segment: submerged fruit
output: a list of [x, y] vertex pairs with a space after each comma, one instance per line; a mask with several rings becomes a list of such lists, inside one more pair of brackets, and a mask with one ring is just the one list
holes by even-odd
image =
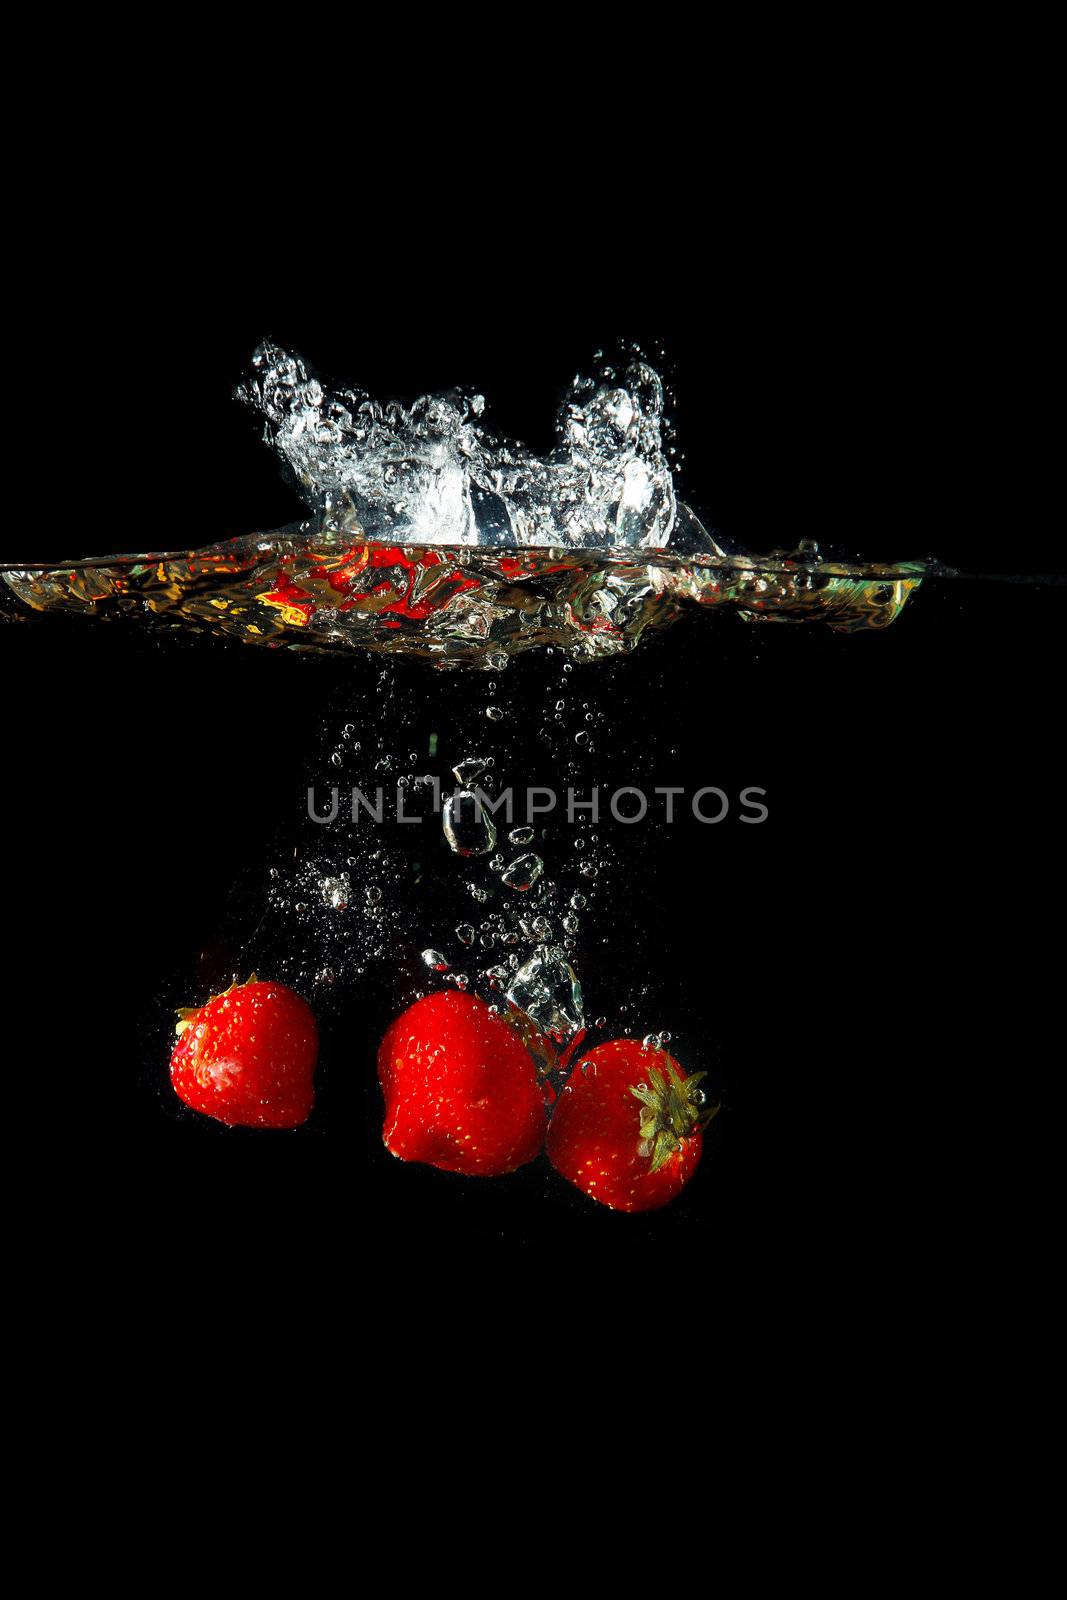
[[176, 1093], [190, 1108], [230, 1125], [277, 1129], [295, 1128], [308, 1119], [314, 1102], [314, 1072], [318, 1051], [318, 1027], [313, 1011], [299, 995], [283, 985], [253, 978], [212, 998], [202, 1007], [179, 1012], [178, 1039], [171, 1058], [171, 1080]]
[[597, 1046], [579, 1061], [553, 1111], [546, 1142], [548, 1157], [559, 1173], [595, 1200], [615, 1209], [634, 1212], [659, 1208], [674, 1198], [691, 1178], [701, 1159], [703, 1129], [718, 1108], [706, 1109], [699, 1086], [703, 1072], [686, 1077], [673, 1057], [632, 1040], [617, 1040]]
[[394, 1156], [470, 1176], [507, 1173], [537, 1157], [545, 1137], [545, 1103], [534, 1062], [518, 1034], [476, 996], [447, 990], [427, 996], [409, 1008], [389, 1028], [379, 1049], [378, 1072], [385, 1099], [383, 1142]]

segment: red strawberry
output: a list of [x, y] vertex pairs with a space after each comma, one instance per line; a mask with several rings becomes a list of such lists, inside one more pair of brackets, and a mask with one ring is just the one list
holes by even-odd
[[584, 1056], [569, 1079], [553, 1111], [547, 1137], [547, 1154], [558, 1172], [591, 1197], [612, 1208], [632, 1212], [662, 1207], [677, 1195], [693, 1175], [701, 1157], [703, 1129], [719, 1107], [705, 1110], [699, 1085], [703, 1072], [686, 1077], [671, 1056], [626, 1039], [601, 1044]]
[[246, 982], [211, 998], [202, 1008], [179, 1011], [178, 1040], [171, 1058], [171, 1080], [176, 1093], [190, 1107], [227, 1124], [279, 1129], [299, 1127], [310, 1114], [314, 1099], [313, 1077], [318, 1053], [318, 1028], [314, 1014], [302, 998], [282, 984], [259, 981], [254, 975]]
[[520, 1036], [479, 998], [462, 992], [442, 991], [419, 1000], [389, 1027], [379, 1050], [378, 1072], [385, 1099], [384, 1144], [399, 1159], [424, 1162], [447, 1171], [476, 1175], [494, 1175], [509, 1172], [535, 1159], [544, 1142], [545, 1104], [534, 1063]]

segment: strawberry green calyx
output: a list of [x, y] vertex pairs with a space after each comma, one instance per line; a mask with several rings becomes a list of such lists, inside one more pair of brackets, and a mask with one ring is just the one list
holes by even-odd
[[243, 984], [235, 977], [228, 987], [219, 993], [210, 995], [208, 1000], [202, 1006], [177, 1008], [176, 1013], [179, 1020], [175, 1029], [176, 1036], [180, 1038], [183, 1034], [208, 1006], [216, 1000], [224, 997], [236, 989], [243, 988], [259, 981], [254, 970]]
[[642, 1103], [639, 1154], [651, 1157], [649, 1173], [655, 1173], [681, 1148], [683, 1140], [708, 1124], [720, 1108], [718, 1104], [706, 1109], [699, 1085], [706, 1073], [699, 1072], [686, 1077], [681, 1074], [673, 1061], [666, 1057], [666, 1075], [651, 1063], [648, 1068], [648, 1082], [630, 1087], [630, 1093]]
[[199, 1015], [201, 1008], [183, 1008], [178, 1009], [176, 1013], [178, 1020], [175, 1029], [176, 1036], [180, 1038], [184, 1032], [188, 1029]]

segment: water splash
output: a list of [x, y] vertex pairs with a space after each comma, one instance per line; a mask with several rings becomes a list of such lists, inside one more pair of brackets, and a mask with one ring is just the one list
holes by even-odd
[[637, 358], [620, 371], [606, 366], [597, 378], [575, 377], [558, 413], [556, 449], [541, 459], [520, 444], [498, 438], [480, 423], [485, 397], [458, 392], [420, 397], [409, 407], [382, 404], [361, 391], [327, 392], [300, 358], [266, 342], [255, 352], [252, 377], [237, 393], [265, 417], [266, 435], [326, 530], [392, 544], [506, 547], [662, 548], [675, 525], [675, 490], [662, 447], [663, 387], [655, 370]]
[[821, 620], [843, 633], [884, 628], [896, 618], [924, 575], [920, 564], [868, 567], [821, 561], [807, 549], [768, 557], [680, 556], [667, 551], [612, 552], [538, 550], [516, 551], [337, 543], [307, 523], [269, 537], [255, 536], [181, 556], [144, 556], [3, 574], [14, 593], [33, 610], [144, 617], [227, 635], [258, 645], [330, 652], [357, 649], [418, 656], [442, 668], [473, 666], [497, 672], [500, 660], [530, 649], [558, 647], [576, 660], [596, 660], [632, 650], [648, 628], [669, 625], [690, 608], [735, 610], [748, 622]]
[[[384, 406], [360, 391], [328, 392], [296, 356], [264, 344], [254, 358], [253, 376], [239, 393], [264, 417], [266, 434], [313, 509], [308, 521], [196, 550], [98, 558], [62, 565], [4, 570], [7, 586], [31, 609], [143, 616], [238, 637], [249, 643], [325, 651], [354, 648], [421, 656], [443, 669], [471, 664], [498, 672], [519, 651], [557, 646], [576, 659], [597, 659], [633, 649], [647, 628], [667, 625], [689, 609], [733, 608], [749, 622], [823, 620], [840, 632], [883, 627], [893, 620], [929, 568], [917, 563], [860, 566], [824, 560], [812, 540], [758, 558], [727, 550], [677, 497], [663, 448], [663, 386], [644, 360], [574, 380], [560, 409], [557, 447], [542, 459], [481, 426], [482, 398], [455, 393]], [[488, 705], [487, 722], [503, 717], [499, 706]]]

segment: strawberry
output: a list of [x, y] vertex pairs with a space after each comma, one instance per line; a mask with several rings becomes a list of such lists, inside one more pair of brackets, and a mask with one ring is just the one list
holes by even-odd
[[390, 1026], [379, 1049], [378, 1072], [385, 1099], [384, 1144], [399, 1159], [428, 1163], [443, 1170], [471, 1175], [495, 1175], [509, 1172], [535, 1159], [544, 1142], [545, 1103], [534, 1062], [520, 1035], [475, 995], [445, 990], [417, 1001]]
[[693, 1175], [702, 1155], [702, 1131], [719, 1107], [705, 1110], [699, 1084], [705, 1073], [685, 1076], [672, 1056], [624, 1038], [599, 1045], [581, 1059], [561, 1093], [549, 1125], [546, 1148], [554, 1168], [585, 1193], [613, 1209], [634, 1212], [662, 1207], [677, 1195]]
[[190, 1107], [229, 1125], [279, 1129], [296, 1128], [309, 1117], [314, 1101], [313, 1077], [318, 1053], [318, 1026], [312, 1010], [300, 996], [281, 984], [261, 981], [253, 974], [246, 984], [232, 986], [199, 1008], [179, 1011], [178, 1040], [171, 1058], [171, 1081], [178, 1096]]

